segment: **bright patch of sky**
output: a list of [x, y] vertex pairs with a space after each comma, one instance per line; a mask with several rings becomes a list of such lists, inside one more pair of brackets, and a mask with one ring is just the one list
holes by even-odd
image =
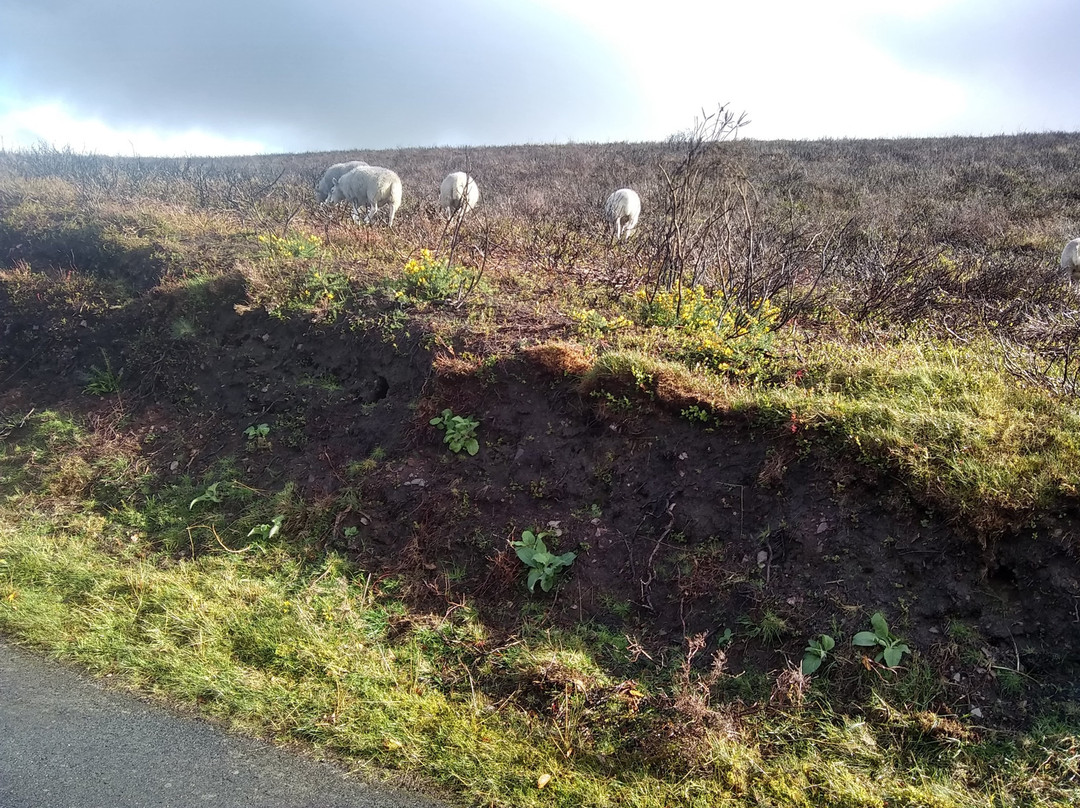
[[27, 106], [15, 105], [0, 99], [0, 146], [13, 149], [34, 147], [42, 143], [58, 148], [69, 148], [80, 153], [137, 156], [249, 155], [266, 151], [266, 145], [256, 140], [224, 137], [200, 130], [178, 131], [156, 130], [148, 127], [119, 129], [100, 120], [75, 118], [62, 104], [56, 102]]
[[667, 0], [661, 4], [615, 0], [540, 0], [598, 32], [621, 50], [625, 64], [631, 66], [647, 113], [643, 126], [648, 139], [663, 138], [688, 119], [689, 110], [710, 112], [724, 102], [736, 113], [746, 112], [752, 123], [743, 132], [753, 138], [881, 137], [960, 133], [973, 90], [954, 77], [908, 59], [889, 45], [890, 30], [936, 31], [948, 13], [988, 3], [969, 0], [830, 0], [759, 0], [753, 3]]
[[25, 148], [39, 143], [105, 154], [176, 155], [231, 154], [538, 142], [659, 140], [684, 129], [722, 103], [751, 119], [741, 136], [762, 139], [920, 136], [1080, 129], [1080, 105], [1067, 102], [1080, 84], [1080, 60], [1072, 57], [1077, 0], [678, 0], [398, 0], [393, 4], [362, 0], [6, 0], [0, 10], [0, 137], [5, 148]]

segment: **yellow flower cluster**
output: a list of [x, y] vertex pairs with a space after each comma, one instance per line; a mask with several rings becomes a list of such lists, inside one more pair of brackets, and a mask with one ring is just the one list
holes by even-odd
[[423, 273], [429, 268], [433, 261], [433, 257], [431, 252], [427, 247], [420, 250], [419, 257], [410, 258], [405, 266], [404, 271], [406, 275], [418, 275]]
[[632, 327], [635, 322], [622, 315], [609, 319], [594, 309], [571, 310], [570, 316], [579, 326], [579, 330], [584, 334], [590, 336], [600, 336], [624, 328]]
[[302, 310], [316, 312], [325, 319], [333, 319], [341, 312], [343, 304], [348, 302], [350, 289], [347, 277], [337, 273], [311, 269], [301, 278], [297, 278], [298, 284], [295, 303]]
[[681, 290], [659, 290], [650, 297], [646, 289], [639, 289], [635, 295], [644, 324], [683, 328], [687, 330], [713, 329], [721, 332], [731, 330], [751, 330], [760, 326], [771, 328], [779, 318], [780, 310], [767, 300], [754, 300], [747, 311], [721, 294], [712, 293], [700, 286]]
[[692, 368], [710, 370], [718, 373], [754, 376], [761, 372], [767, 359], [781, 311], [768, 300], [753, 300], [748, 308], [719, 294], [697, 287], [683, 290], [659, 290], [651, 295], [643, 288], [635, 294], [641, 323], [668, 330], [669, 351]]
[[410, 258], [404, 267], [402, 281], [396, 284], [395, 297], [400, 300], [425, 300], [432, 301], [449, 299], [455, 296], [470, 280], [465, 270], [459, 267], [452, 267], [444, 260], [435, 259], [429, 249], [421, 249], [417, 257]]
[[288, 237], [282, 237], [272, 234], [263, 234], [258, 236], [258, 241], [265, 247], [268, 254], [272, 257], [288, 258], [293, 257], [316, 257], [322, 249], [323, 245], [322, 239], [315, 235]]

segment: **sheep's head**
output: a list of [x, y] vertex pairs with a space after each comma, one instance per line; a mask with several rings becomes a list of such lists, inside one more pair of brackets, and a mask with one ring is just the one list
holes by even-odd
[[344, 194], [340, 188], [338, 182], [335, 180], [329, 195], [325, 201], [329, 203], [335, 203], [343, 201], [345, 198]]

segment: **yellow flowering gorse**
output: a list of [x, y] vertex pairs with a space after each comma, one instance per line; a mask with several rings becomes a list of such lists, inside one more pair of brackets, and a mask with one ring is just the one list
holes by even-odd
[[349, 278], [341, 273], [328, 271], [320, 267], [300, 272], [288, 273], [288, 293], [280, 303], [270, 311], [276, 316], [283, 317], [290, 311], [304, 312], [321, 321], [332, 322], [344, 313], [349, 302], [353, 296]]
[[434, 258], [430, 250], [421, 249], [418, 256], [409, 259], [404, 268], [402, 278], [392, 283], [395, 298], [402, 301], [432, 301], [445, 300], [455, 297], [463, 288], [467, 288], [472, 280], [468, 272], [462, 267], [452, 267], [444, 260]]
[[598, 337], [635, 325], [632, 320], [622, 315], [618, 315], [610, 319], [601, 314], [594, 309], [571, 310], [570, 316], [578, 325], [580, 332], [587, 336]]
[[635, 294], [639, 323], [665, 330], [670, 353], [693, 369], [749, 377], [759, 376], [765, 369], [781, 310], [767, 300], [755, 300], [745, 307], [719, 293], [710, 292], [701, 287], [678, 290], [660, 290], [651, 296], [644, 288]]
[[272, 258], [310, 258], [317, 257], [321, 254], [323, 246], [322, 239], [315, 235], [283, 237], [272, 234], [263, 234], [258, 236], [258, 240], [263, 246], [268, 256]]

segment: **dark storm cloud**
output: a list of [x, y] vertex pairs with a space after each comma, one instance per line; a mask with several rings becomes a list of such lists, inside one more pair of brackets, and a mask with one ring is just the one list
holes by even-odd
[[875, 25], [873, 36], [903, 65], [961, 82], [974, 89], [969, 98], [969, 113], [985, 120], [1014, 121], [1012, 129], [1080, 129], [1080, 108], [1073, 99], [1080, 84], [1080, 60], [1076, 56], [1076, 31], [1079, 20], [1077, 0], [981, 0], [943, 10], [931, 20], [892, 22], [889, 26]]
[[336, 0], [160, 0], [6, 0], [0, 15], [0, 78], [22, 103], [61, 101], [77, 116], [93, 116], [116, 128], [145, 126], [177, 131], [198, 128], [231, 137], [257, 139], [288, 151], [446, 143], [494, 143], [612, 137], [632, 122], [629, 79], [608, 67], [618, 59], [584, 32], [529, 3], [501, 3], [496, 0], [401, 0], [389, 3]]

